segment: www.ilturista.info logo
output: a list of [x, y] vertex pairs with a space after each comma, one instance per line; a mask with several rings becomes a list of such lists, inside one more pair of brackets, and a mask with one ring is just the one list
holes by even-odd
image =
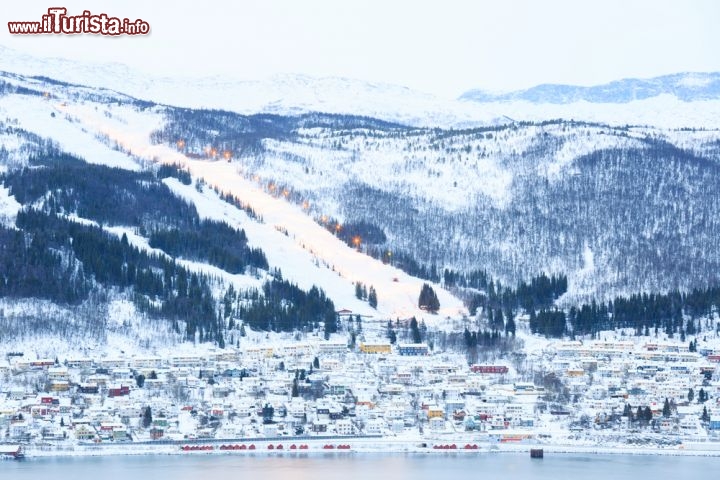
[[131, 21], [127, 18], [122, 19], [115, 17], [111, 17], [104, 13], [98, 14], [93, 14], [88, 10], [83, 11], [82, 15], [72, 16], [67, 16], [67, 9], [63, 7], [48, 8], [46, 15], [42, 15], [41, 21], [18, 21], [8, 22], [9, 33], [26, 35], [39, 34], [94, 34], [115, 36], [120, 35], [147, 35], [150, 31], [150, 24], [140, 19]]

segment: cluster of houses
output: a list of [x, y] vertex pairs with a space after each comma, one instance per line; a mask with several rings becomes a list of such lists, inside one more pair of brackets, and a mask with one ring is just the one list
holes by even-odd
[[607, 430], [646, 431], [691, 438], [711, 438], [720, 433], [720, 384], [717, 380], [718, 352], [709, 349], [692, 351], [680, 344], [633, 341], [548, 341], [542, 351], [481, 364], [469, 364], [463, 353], [434, 352], [425, 344], [390, 344], [383, 340], [362, 342], [351, 348], [346, 341], [320, 340], [267, 343], [170, 356], [123, 356], [99, 358], [28, 359], [23, 352], [8, 352], [0, 366], [0, 434], [5, 442], [23, 443], [186, 442], [196, 440], [368, 435], [437, 437], [472, 436], [490, 441], [523, 441], [582, 431], [590, 433]]

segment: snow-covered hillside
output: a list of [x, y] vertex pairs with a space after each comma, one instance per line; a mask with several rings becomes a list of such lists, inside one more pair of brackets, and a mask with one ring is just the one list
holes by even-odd
[[[696, 218], [688, 223], [709, 226], [718, 206], [715, 198], [702, 193], [714, 190], [718, 156], [718, 130], [670, 130], [653, 127], [621, 127], [573, 121], [548, 121], [461, 130], [404, 128], [358, 121], [350, 117], [251, 117], [222, 113], [168, 110], [168, 121], [153, 139], [175, 149], [177, 139], [184, 139], [183, 151], [203, 159], [206, 148], [242, 153], [231, 159], [245, 176], [276, 195], [281, 192], [292, 201], [306, 206], [318, 219], [333, 218], [345, 223], [372, 224], [385, 235], [374, 243], [379, 248], [409, 255], [441, 275], [443, 267], [466, 272], [480, 267], [509, 285], [545, 272], [568, 274], [572, 293], [611, 295], [630, 291], [693, 287], [707, 284], [713, 276], [717, 250], [708, 237], [688, 228], [687, 215]], [[583, 261], [586, 245], [596, 254], [596, 270], [588, 277]], [[691, 272], [680, 273], [678, 258], [696, 250], [704, 253], [693, 257]], [[669, 214], [668, 204], [687, 206], [681, 216]]]
[[[136, 185], [153, 182], [192, 205], [197, 218], [223, 221], [247, 237], [247, 245], [263, 251], [270, 268], [253, 266], [253, 272], [226, 272], [202, 259], [177, 256], [177, 265], [211, 279], [214, 298], [220, 298], [228, 284], [241, 291], [264, 289], [263, 281], [280, 275], [307, 292], [314, 285], [326, 292], [336, 308], [382, 320], [415, 316], [430, 323], [467, 314], [463, 303], [440, 285], [474, 287], [459, 293], [466, 297], [490, 292], [491, 279], [512, 287], [544, 274], [567, 276], [567, 291], [561, 305], [634, 293], [706, 288], [717, 282], [720, 257], [716, 236], [720, 207], [717, 195], [720, 161], [720, 134], [715, 126], [720, 99], [686, 101], [668, 93], [623, 103], [540, 103], [517, 100], [479, 104], [468, 101], [442, 102], [401, 88], [340, 80], [285, 76], [269, 82], [189, 83], [176, 79], [165, 82], [126, 71], [122, 83], [149, 102], [107, 88], [120, 87], [117, 66], [75, 67], [62, 61], [44, 64], [67, 79], [89, 79], [100, 87], [71, 85], [52, 79], [0, 72], [1, 168], [10, 173], [25, 165], [41, 169], [48, 166], [26, 162], [38, 151], [68, 152], [90, 163], [142, 175], [163, 165], [178, 165], [195, 178], [184, 181], [179, 172], [134, 181]], [[143, 222], [106, 223], [75, 212], [60, 187], [24, 203], [98, 227], [144, 251], [160, 255]], [[417, 307], [424, 279], [431, 279], [441, 307], [437, 317]], [[21, 205], [5, 188], [0, 193], [1, 221], [12, 229]], [[246, 111], [273, 111], [277, 114], [243, 115], [227, 111], [176, 108], [156, 102], [203, 105]], [[479, 121], [481, 111], [484, 124], [504, 115], [503, 123], [474, 128], [437, 128], [441, 125]], [[355, 294], [359, 283], [377, 291], [377, 310]], [[373, 114], [385, 119], [434, 127], [413, 127], [343, 113]], [[474, 275], [490, 282], [453, 283], [453, 274]], [[286, 116], [276, 112], [323, 109], [344, 115], [316, 113]], [[343, 238], [343, 227], [361, 229], [372, 235]], [[21, 58], [13, 67], [35, 69], [32, 58]], [[280, 91], [281, 103], [260, 104]], [[339, 221], [341, 232], [326, 226]]]
[[503, 120], [481, 107], [450, 100], [445, 100], [400, 86], [330, 77], [320, 78], [293, 74], [278, 75], [265, 79], [250, 79], [222, 77], [160, 77], [135, 71], [121, 64], [94, 64], [77, 62], [54, 58], [37, 58], [0, 46], [0, 70], [30, 76], [48, 77], [70, 83], [97, 87], [127, 94], [143, 100], [183, 107], [221, 109], [247, 114], [260, 112], [286, 114], [314, 111], [363, 115], [413, 125], [436, 126], [485, 124]]
[[[140, 168], [139, 163], [176, 163], [188, 168], [195, 177], [224, 193], [230, 193], [254, 210], [263, 220], [262, 224], [250, 218], [241, 210], [225, 202], [210, 188], [199, 189], [170, 180], [166, 181], [172, 190], [195, 205], [201, 217], [219, 220], [246, 230], [250, 244], [264, 249], [272, 268], [280, 269], [284, 278], [307, 290], [315, 285], [324, 290], [339, 309], [348, 309], [355, 313], [380, 318], [406, 318], [414, 315], [431, 321], [433, 316], [417, 308], [417, 299], [423, 282], [350, 248], [313, 221], [306, 211], [270, 194], [238, 173], [236, 165], [220, 162], [193, 161], [173, 149], [150, 143], [150, 133], [158, 127], [161, 117], [153, 110], [140, 110], [136, 107], [100, 104], [90, 101], [75, 102], [59, 85], [47, 85], [50, 94], [46, 96], [7, 95], [0, 98], [0, 115], [27, 131], [52, 139], [64, 150], [75, 154], [93, 163], [133, 170]], [[465, 311], [461, 302], [436, 285], [441, 304], [441, 315], [458, 316]], [[374, 287], [378, 293], [378, 309], [374, 309], [354, 296], [356, 281]], [[234, 282], [241, 289], [251, 285], [257, 286], [255, 281], [236, 278]], [[7, 197], [8, 215], [12, 215], [12, 199]], [[202, 267], [199, 271], [208, 271], [209, 267]]]
[[[462, 128], [472, 126], [504, 124], [514, 121], [540, 121], [559, 118], [605, 123], [613, 125], [649, 125], [670, 128], [694, 127], [695, 128], [720, 127], [720, 100], [716, 93], [716, 77], [702, 83], [706, 78], [690, 74], [673, 77], [672, 88], [661, 88], [655, 79], [644, 81], [642, 90], [636, 81], [624, 81], [613, 85], [613, 94], [605, 96], [578, 93], [583, 87], [542, 86], [528, 91], [497, 95], [469, 92], [457, 99], [442, 98], [395, 85], [364, 82], [346, 78], [320, 77], [286, 74], [263, 79], [232, 78], [227, 76], [173, 78], [155, 76], [133, 70], [121, 64], [98, 64], [75, 62], [62, 59], [32, 57], [0, 45], [0, 70], [24, 75], [48, 77], [76, 84], [104, 88], [156, 103], [194, 108], [222, 109], [247, 114], [264, 112], [288, 115], [314, 111], [368, 116], [415, 126]], [[590, 92], [607, 90], [600, 86]]]
[[[574, 121], [548, 121], [466, 129], [407, 128], [356, 117], [312, 115], [288, 117], [273, 115], [250, 117], [226, 112], [194, 111], [147, 104], [113, 92], [6, 74], [6, 84], [38, 93], [2, 96], [0, 103], [9, 118], [23, 118], [19, 125], [42, 136], [46, 129], [62, 148], [93, 162], [133, 169], [155, 162], [171, 161], [190, 166], [198, 177], [213, 176], [212, 186], [232, 192], [266, 219], [274, 234], [288, 230], [311, 254], [312, 263], [334, 266], [346, 276], [345, 295], [350, 295], [357, 280], [379, 290], [381, 311], [405, 315], [409, 311], [383, 305], [383, 289], [411, 298], [396, 285], [397, 271], [364, 278], [355, 276], [356, 266], [344, 267], [315, 240], [328, 234], [310, 218], [369, 223], [378, 228], [388, 241], [368, 243], [361, 237], [361, 249], [378, 248], [435, 270], [428, 278], [448, 267], [461, 272], [482, 269], [509, 285], [545, 272], [569, 275], [570, 296], [604, 296], [649, 289], [690, 288], [707, 283], [718, 255], [708, 236], [685, 225], [689, 220], [710, 227], [706, 217], [715, 218], [715, 201], [700, 192], [713, 189], [713, 167], [720, 156], [717, 130], [613, 126]], [[677, 263], [652, 257], [695, 251], [705, 252], [692, 261], [691, 273], [681, 274]], [[696, 118], [713, 115], [703, 102], [686, 102], [666, 96], [639, 102], [668, 102], [693, 111]], [[695, 220], [676, 215], [666, 218], [668, 195], [693, 208], [684, 212]], [[229, 153], [232, 163], [206, 162], [206, 148]], [[629, 104], [585, 104], [591, 112], [627, 108]], [[595, 254], [595, 269], [589, 274], [583, 261], [587, 247]], [[293, 208], [273, 218], [270, 204]], [[674, 121], [683, 122], [682, 111], [673, 107]], [[645, 109], [645, 114], [662, 117], [664, 113]], [[543, 116], [543, 106], [533, 104], [538, 116]], [[668, 186], [666, 192], [643, 181]], [[632, 241], [638, 238], [658, 239], [646, 242]], [[178, 150], [176, 140], [188, 141]], [[294, 225], [295, 218], [303, 218], [303, 224]], [[560, 110], [569, 105], [549, 105]], [[593, 177], [614, 179], [598, 182]], [[628, 216], [631, 205], [637, 213]], [[643, 198], [628, 201], [635, 194]]]

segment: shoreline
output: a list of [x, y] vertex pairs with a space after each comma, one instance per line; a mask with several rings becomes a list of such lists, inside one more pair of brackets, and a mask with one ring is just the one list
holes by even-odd
[[[636, 446], [614, 445], [610, 446], [530, 443], [496, 443], [463, 441], [450, 448], [451, 443], [441, 442], [429, 442], [425, 439], [410, 439], [406, 440], [346, 437], [331, 439], [291, 439], [280, 441], [270, 441], [260, 438], [237, 443], [231, 439], [225, 444], [221, 441], [168, 444], [139, 444], [69, 445], [23, 446], [24, 460], [31, 460], [45, 458], [75, 458], [113, 456], [177, 455], [186, 456], [211, 456], [215, 455], [232, 456], [263, 456], [288, 457], [324, 455], [379, 454], [442, 455], [478, 455], [499, 454], [526, 455], [530, 459], [530, 449], [542, 449], [546, 457], [554, 455], [635, 455], [720, 457], [720, 442], [689, 442], [665, 447], [655, 446]], [[192, 450], [182, 448], [192, 446], [197, 448]], [[233, 448], [243, 444], [243, 449]]]

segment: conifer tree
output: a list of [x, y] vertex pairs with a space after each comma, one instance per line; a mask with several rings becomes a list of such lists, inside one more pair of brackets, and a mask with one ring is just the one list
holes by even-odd
[[369, 305], [373, 308], [377, 308], [377, 302], [378, 302], [377, 298], [377, 294], [373, 286], [370, 286], [368, 297], [368, 301]]
[[148, 428], [151, 426], [152, 422], [152, 415], [151, 408], [152, 407], [148, 406], [144, 409], [142, 424], [144, 428]]
[[514, 320], [512, 316], [509, 316], [507, 321], [505, 325], [505, 329], [506, 335], [512, 335], [514, 338], [516, 331], [516, 325]]
[[412, 317], [410, 324], [411, 335], [412, 343], [421, 343], [422, 340], [419, 328], [418, 327], [418, 323], [415, 317]]
[[668, 398], [665, 398], [665, 401], [663, 407], [662, 413], [663, 417], [667, 418], [670, 417], [671, 413], [671, 409], [670, 404]]
[[439, 310], [440, 306], [439, 301], [436, 294], [430, 285], [426, 283], [424, 283], [421, 290], [418, 302], [418, 308], [429, 311], [435, 313]]

